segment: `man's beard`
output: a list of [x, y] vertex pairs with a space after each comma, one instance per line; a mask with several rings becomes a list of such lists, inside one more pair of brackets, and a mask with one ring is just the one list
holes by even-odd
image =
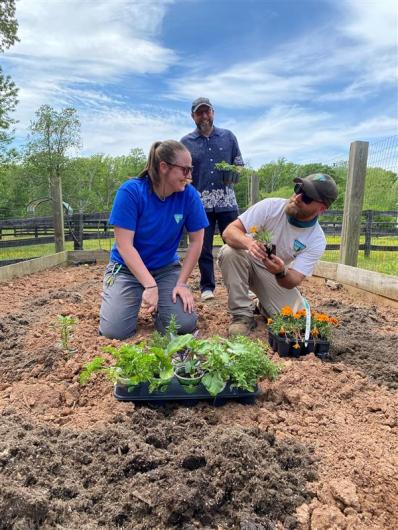
[[209, 120], [202, 120], [197, 124], [197, 128], [203, 133], [208, 133], [212, 130], [213, 126], [213, 120], [211, 119], [207, 119]]
[[285, 209], [285, 213], [288, 215], [299, 219], [300, 218], [300, 214], [302, 215], [299, 207], [293, 202], [290, 201], [286, 204]]

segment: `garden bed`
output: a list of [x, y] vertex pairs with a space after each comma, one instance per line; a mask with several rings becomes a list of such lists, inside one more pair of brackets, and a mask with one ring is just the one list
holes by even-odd
[[[82, 366], [106, 346], [120, 343], [97, 335], [103, 265], [58, 268], [0, 284], [0, 297], [3, 303], [0, 319], [0, 528], [95, 529], [235, 529], [302, 528], [316, 530], [332, 528], [392, 530], [398, 527], [398, 490], [396, 444], [398, 433], [398, 341], [396, 328], [398, 311], [391, 302], [345, 290], [330, 291], [319, 278], [306, 282], [303, 290], [311, 305], [341, 320], [333, 335], [329, 361], [321, 361], [312, 354], [295, 359], [272, 357], [285, 365], [279, 380], [260, 383], [262, 394], [251, 407], [233, 401], [218, 409], [204, 402], [189, 408], [176, 404], [160, 406], [117, 402], [111, 382], [100, 376], [83, 387], [77, 382]], [[200, 303], [196, 277], [192, 282], [200, 313], [200, 336], [225, 335], [230, 320], [226, 311], [226, 293], [219, 283], [215, 300]], [[76, 352], [68, 354], [58, 346], [59, 337], [52, 325], [61, 313], [79, 318], [71, 345]], [[146, 337], [151, 330], [151, 317], [141, 314], [137, 338]], [[257, 316], [258, 326], [252, 336], [267, 339], [265, 321]]]

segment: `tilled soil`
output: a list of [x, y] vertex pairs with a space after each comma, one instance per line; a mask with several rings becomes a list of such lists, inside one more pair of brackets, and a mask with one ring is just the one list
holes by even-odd
[[[335, 330], [330, 362], [323, 362], [311, 355], [298, 359], [283, 359], [283, 373], [277, 381], [261, 383], [262, 394], [252, 406], [232, 402], [219, 409], [205, 402], [189, 408], [180, 405], [150, 406], [116, 402], [109, 382], [99, 376], [82, 388], [77, 381], [81, 367], [106, 345], [119, 343], [97, 335], [103, 266], [58, 268], [0, 284], [1, 313], [0, 321], [0, 529], [164, 529], [251, 530], [293, 528], [312, 530], [398, 529], [397, 437], [398, 433], [398, 307], [393, 302], [344, 288], [332, 292], [319, 278], [306, 281], [302, 290], [312, 306], [338, 317], [341, 325]], [[214, 301], [200, 303], [196, 276], [191, 283], [198, 302], [200, 336], [226, 335], [229, 319], [226, 309], [226, 293], [219, 281]], [[62, 350], [54, 324], [59, 313], [79, 318], [71, 344], [73, 353]], [[142, 313], [137, 340], [152, 331], [151, 317]], [[265, 322], [258, 316], [258, 326], [252, 336], [266, 338]]]

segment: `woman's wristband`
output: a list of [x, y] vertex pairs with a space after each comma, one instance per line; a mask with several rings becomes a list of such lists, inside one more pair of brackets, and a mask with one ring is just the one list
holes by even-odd
[[156, 288], [158, 287], [156, 283], [155, 285], [149, 286], [144, 287], [145, 290]]
[[188, 289], [190, 288], [188, 284], [179, 282], [177, 282], [176, 287], [183, 287]]

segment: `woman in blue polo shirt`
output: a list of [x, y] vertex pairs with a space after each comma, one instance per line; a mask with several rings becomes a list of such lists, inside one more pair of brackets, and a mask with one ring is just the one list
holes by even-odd
[[[198, 192], [189, 184], [192, 170], [190, 153], [182, 143], [172, 140], [152, 144], [146, 167], [140, 175], [123, 183], [117, 191], [109, 221], [114, 226], [115, 243], [111, 252], [111, 260], [105, 272], [100, 319], [100, 333], [105, 336], [122, 340], [133, 335], [136, 330], [138, 313], [141, 305], [155, 316], [155, 328], [163, 333], [174, 313], [179, 327], [179, 333], [189, 333], [195, 329], [197, 320], [192, 293], [186, 283], [199, 257], [202, 248], [204, 229], [208, 223]], [[179, 260], [177, 250], [184, 228], [188, 233], [190, 243], [182, 266]]]

